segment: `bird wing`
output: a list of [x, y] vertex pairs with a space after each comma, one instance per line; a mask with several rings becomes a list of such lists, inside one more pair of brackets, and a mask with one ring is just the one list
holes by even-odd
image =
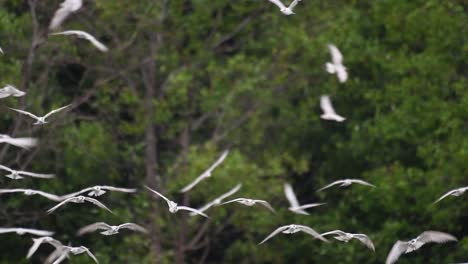
[[238, 198], [234, 199], [220, 204], [222, 205], [235, 202], [240, 202], [245, 201], [245, 198]]
[[202, 174], [198, 177], [191, 183], [184, 187], [180, 192], [184, 193], [190, 190], [194, 187], [200, 182], [204, 179], [208, 177], [207, 174], [204, 173]]
[[327, 242], [329, 241], [313, 229], [307, 226], [300, 225], [296, 225], [298, 228], [299, 229], [304, 232], [311, 235], [316, 238], [321, 240], [325, 242]]
[[320, 234], [321, 236], [334, 235], [332, 234], [342, 235], [346, 235], [346, 233], [340, 230], [335, 230], [331, 231]]
[[85, 38], [93, 44], [96, 48], [102, 52], [107, 52], [109, 50], [104, 44], [99, 41], [93, 36], [88, 33], [86, 33], [85, 36]]
[[36, 252], [39, 247], [44, 241], [47, 237], [43, 237], [39, 238], [33, 238], [33, 244], [29, 250], [26, 257], [28, 259]]
[[103, 222], [96, 222], [98, 223], [94, 223], [81, 228], [77, 231], [77, 235], [79, 236], [83, 235], [87, 233], [95, 232], [97, 230], [107, 230], [111, 229], [111, 226]]
[[300, 205], [294, 192], [291, 185], [289, 183], [285, 183], [284, 186], [284, 191], [285, 195], [289, 202], [291, 206], [292, 207], [296, 208], [300, 206]]
[[5, 170], [10, 172], [14, 172], [15, 171], [3, 165], [0, 165], [0, 169]]
[[111, 191], [124, 192], [128, 193], [132, 193], [137, 191], [137, 189], [123, 188], [116, 187], [110, 186], [99, 186], [103, 189], [105, 189]]
[[282, 226], [278, 228], [275, 230], [270, 234], [263, 240], [258, 244], [260, 245], [264, 243], [271, 238], [276, 235], [280, 233], [289, 228], [289, 225], [285, 225], [287, 226]]
[[335, 45], [331, 44], [329, 44], [328, 47], [331, 54], [332, 60], [333, 63], [337, 65], [342, 64], [343, 57], [341, 53]]
[[3, 138], [5, 139], [0, 139], [0, 143], [4, 142], [27, 150], [31, 148], [36, 146], [38, 142], [38, 140], [34, 138]]
[[342, 83], [346, 82], [346, 81], [348, 78], [348, 74], [345, 67], [343, 65], [342, 67], [338, 67], [336, 71], [337, 72], [337, 76], [340, 82]]
[[0, 189], [0, 194], [9, 193], [19, 192], [23, 192], [27, 190], [25, 189]]
[[373, 187], [375, 188], [376, 186], [365, 181], [358, 179], [351, 179], [351, 182], [357, 183], [359, 184], [368, 186]]
[[370, 249], [374, 251], [375, 251], [375, 247], [372, 241], [367, 235], [363, 234], [353, 234], [353, 237], [357, 239], [367, 246]]
[[148, 233], [148, 231], [143, 227], [139, 225], [132, 223], [126, 223], [119, 225], [119, 229], [122, 228], [128, 229], [141, 232], [144, 233]]
[[295, 0], [287, 7], [291, 10], [293, 10], [295, 7], [301, 0]]
[[311, 204], [306, 204], [296, 207], [292, 207], [291, 209], [297, 210], [301, 210], [315, 207], [320, 206], [325, 204], [327, 203], [313, 203]]
[[18, 231], [17, 230], [17, 228], [0, 228], [0, 234], [14, 232]]
[[337, 181], [330, 183], [332, 184], [327, 185], [324, 187], [323, 187], [316, 192], [319, 192], [326, 189], [338, 184], [342, 183], [344, 181], [342, 180], [337, 180]]
[[229, 153], [229, 150], [225, 150], [215, 162], [209, 167], [207, 171], [211, 172], [223, 162], [226, 158]]
[[395, 263], [402, 254], [407, 251], [408, 246], [408, 242], [406, 242], [398, 240], [393, 246], [388, 255], [386, 260], [385, 264], [391, 264]]
[[14, 111], [18, 112], [22, 114], [27, 115], [37, 120], [38, 118], [39, 120], [39, 117], [29, 112], [22, 110], [14, 108], [8, 108]]
[[102, 203], [97, 200], [93, 198], [87, 197], [85, 197], [85, 200], [94, 204], [101, 208], [102, 208], [108, 211], [113, 214], [112, 210], [111, 210]]
[[99, 264], [99, 262], [95, 256], [94, 256], [90, 250], [86, 248], [86, 249], [85, 251], [88, 256], [92, 258], [95, 262]]
[[69, 104], [69, 105], [64, 106], [57, 109], [55, 109], [51, 111], [45, 115], [44, 114], [44, 119], [45, 119], [53, 114], [54, 114], [63, 110], [71, 106], [73, 104]]
[[51, 236], [55, 233], [54, 232], [41, 230], [33, 229], [24, 228], [23, 231], [24, 231], [31, 234], [39, 236]]
[[434, 204], [440, 201], [448, 196], [452, 195], [453, 193], [457, 191], [457, 189], [453, 190], [452, 190], [448, 192], [442, 196], [437, 200], [432, 204]]
[[333, 115], [337, 115], [333, 107], [329, 96], [327, 95], [322, 95], [320, 98], [320, 105], [324, 114]]
[[207, 218], [210, 218], [207, 215], [200, 211], [196, 209], [184, 206], [178, 206], [177, 208], [180, 210], [184, 210], [192, 212], [203, 216]]
[[31, 177], [42, 178], [48, 179], [53, 178], [56, 176], [53, 174], [45, 174], [35, 173], [24, 171], [18, 171], [18, 174], [26, 175]]
[[236, 186], [229, 191], [225, 193], [217, 198], [218, 199], [222, 200], [227, 198], [227, 197], [231, 196], [237, 192], [239, 191], [242, 186], [242, 184], [237, 184]]
[[48, 214], [52, 213], [54, 211], [63, 205], [69, 202], [76, 197], [71, 197], [69, 198], [68, 198], [64, 200], [48, 210], [47, 211]]
[[156, 194], [160, 197], [163, 198], [169, 205], [170, 200], [163, 195], [156, 191], [152, 189], [145, 185], [145, 188], [152, 192]]
[[64, 195], [60, 197], [63, 201], [63, 199], [67, 199], [75, 197], [81, 194], [92, 190], [94, 188], [92, 187], [88, 187], [86, 188], [76, 192]]
[[277, 6], [281, 9], [285, 9], [287, 7], [279, 0], [269, 0], [269, 1]]
[[82, 0], [66, 0], [62, 3], [61, 3], [60, 7], [55, 13], [53, 17], [49, 26], [49, 30], [53, 30], [60, 26], [65, 19], [73, 12], [77, 11], [82, 5]]
[[266, 201], [262, 200], [255, 200], [255, 202], [260, 204], [261, 205], [265, 207], [274, 213], [275, 211], [273, 207]]
[[48, 199], [53, 201], [58, 202], [62, 201], [62, 199], [57, 195], [41, 191], [35, 190], [34, 191], [34, 192]]
[[450, 234], [442, 232], [436, 231], [426, 231], [422, 233], [417, 237], [417, 240], [423, 243], [428, 243], [432, 242], [439, 243], [444, 243], [452, 241], [457, 241], [456, 237]]

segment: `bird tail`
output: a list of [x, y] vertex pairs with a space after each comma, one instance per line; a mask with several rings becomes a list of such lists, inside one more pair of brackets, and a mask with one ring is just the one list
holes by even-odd
[[326, 63], [326, 69], [328, 73], [332, 74], [336, 72], [336, 70], [335, 66], [331, 63]]

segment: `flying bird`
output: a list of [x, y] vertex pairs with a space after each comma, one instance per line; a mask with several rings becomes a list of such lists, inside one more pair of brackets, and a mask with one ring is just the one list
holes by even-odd
[[133, 223], [125, 223], [117, 226], [109, 225], [103, 222], [98, 222], [84, 227], [78, 230], [77, 235], [79, 236], [83, 235], [87, 233], [95, 232], [97, 230], [103, 230], [105, 231], [99, 233], [106, 236], [113, 235], [119, 233], [120, 228], [121, 229], [129, 229], [135, 231], [137, 231], [143, 233], [147, 233], [148, 231], [144, 228], [143, 227]]
[[62, 200], [59, 196], [45, 192], [37, 190], [27, 189], [0, 189], [0, 194], [15, 193], [20, 192], [27, 196], [37, 195], [35, 194], [37, 194], [46, 198], [53, 201], [58, 202], [62, 201]]
[[104, 194], [108, 191], [112, 191], [129, 193], [133, 193], [137, 191], [136, 189], [122, 188], [110, 186], [98, 186], [100, 185], [95, 186], [86, 188], [74, 193], [68, 194], [61, 197], [65, 199], [77, 196], [82, 194], [88, 192], [87, 196], [98, 197]]
[[[223, 194], [212, 201], [208, 203], [202, 207], [197, 209], [198, 211], [203, 212], [207, 210], [213, 206], [216, 206], [221, 204], [223, 200], [239, 191], [242, 185], [243, 184], [239, 184], [237, 185], [229, 191]], [[192, 212], [188, 214], [192, 216], [193, 216], [197, 214]]]
[[301, 225], [292, 224], [290, 225], [281, 226], [274, 231], [262, 241], [258, 244], [260, 245], [264, 243], [271, 238], [276, 235], [280, 233], [289, 234], [293, 234], [301, 231], [306, 233], [312, 236], [325, 242], [329, 241], [313, 229], [307, 226]]
[[53, 178], [56, 176], [53, 174], [44, 174], [28, 172], [26, 171], [14, 170], [3, 165], [0, 165], [0, 170], [4, 170], [10, 172], [9, 174], [5, 175], [5, 177], [16, 180], [23, 179], [24, 177], [22, 176], [27, 176], [37, 178], [48, 179]]
[[31, 138], [27, 137], [23, 138], [13, 138], [8, 135], [2, 134], [0, 134], [0, 143], [5, 143], [13, 145], [17, 147], [22, 148], [28, 150], [33, 147], [37, 146], [38, 142], [39, 141], [35, 138]]
[[59, 27], [62, 23], [71, 13], [75, 12], [81, 8], [82, 6], [82, 0], [66, 0], [60, 4], [60, 8], [56, 10], [56, 11], [53, 17], [49, 26], [49, 30], [54, 30]]
[[182, 189], [181, 192], [184, 193], [190, 190], [203, 180], [212, 176], [212, 171], [222, 163], [225, 159], [229, 153], [229, 150], [225, 150], [217, 160], [205, 171], [191, 183]]
[[352, 238], [357, 239], [373, 251], [375, 251], [375, 247], [373, 243], [369, 237], [367, 235], [363, 234], [357, 234], [347, 233], [340, 230], [333, 230], [335, 231], [331, 231], [324, 233], [322, 233], [321, 236], [333, 235], [336, 240], [342, 241], [346, 243], [350, 241]]
[[105, 45], [98, 41], [95, 37], [88, 33], [84, 31], [76, 30], [69, 30], [65, 31], [56, 33], [49, 34], [52, 35], [75, 35], [79, 38], [85, 39], [87, 40], [99, 50], [102, 52], [106, 52], [109, 50], [108, 49]]
[[344, 187], [349, 186], [354, 183], [364, 185], [375, 188], [376, 186], [365, 181], [357, 179], [345, 179], [341, 180], [338, 180], [318, 190], [318, 192], [319, 192], [328, 188], [332, 187], [332, 186], [340, 184], [340, 187]]
[[463, 187], [452, 190], [448, 192], [442, 196], [437, 200], [432, 204], [434, 204], [449, 196], [453, 196], [457, 197], [462, 195], [468, 190], [468, 186], [464, 187]]
[[336, 73], [338, 78], [341, 83], [343, 83], [347, 80], [348, 76], [348, 74], [346, 70], [346, 67], [342, 64], [343, 58], [342, 54], [341, 53], [335, 45], [329, 43], [328, 47], [332, 57], [332, 62], [327, 62], [326, 64], [326, 68], [327, 72], [331, 74], [335, 74]]
[[333, 120], [339, 122], [341, 122], [347, 119], [337, 114], [334, 109], [331, 103], [330, 97], [328, 95], [324, 95], [320, 97], [320, 105], [322, 109], [323, 113], [324, 112], [320, 117], [325, 120]]
[[44, 236], [44, 237], [35, 238], [31, 239], [33, 240], [33, 244], [29, 250], [26, 258], [29, 259], [37, 250], [43, 243], [47, 243], [53, 246], [57, 249], [63, 246], [61, 242], [53, 238], [48, 236]]
[[58, 264], [62, 262], [66, 258], [68, 258], [70, 253], [74, 255], [77, 255], [85, 253], [97, 263], [99, 263], [99, 262], [95, 256], [94, 256], [88, 248], [83, 246], [77, 247], [66, 246], [62, 246], [60, 250], [60, 254], [58, 258], [57, 257], [53, 263], [54, 264]]
[[240, 203], [242, 204], [250, 207], [256, 205], [254, 204], [259, 204], [265, 207], [274, 213], [275, 211], [273, 208], [267, 201], [263, 200], [259, 200], [243, 198], [237, 198], [223, 203], [220, 205], [222, 205], [235, 202]]
[[292, 187], [289, 183], [285, 183], [284, 186], [284, 192], [291, 206], [287, 209], [297, 214], [308, 215], [310, 214], [303, 209], [305, 209], [320, 206], [326, 204], [324, 203], [315, 203], [300, 205]]
[[9, 233], [15, 233], [19, 235], [23, 235], [27, 233], [38, 236], [51, 236], [55, 233], [54, 232], [41, 230], [25, 228], [1, 228], [0, 226], [0, 234]]
[[0, 89], [0, 99], [3, 98], [10, 97], [8, 96], [20, 97], [24, 96], [26, 93], [18, 89], [12, 85], [8, 84], [6, 86]]
[[279, 7], [281, 12], [285, 15], [291, 15], [295, 14], [293, 11], [293, 10], [295, 7], [301, 0], [295, 0], [287, 7], [279, 0], [268, 0], [272, 3]]
[[394, 245], [388, 255], [385, 264], [392, 264], [396, 262], [402, 254], [406, 254], [417, 250], [425, 244], [433, 242], [434, 243], [444, 243], [452, 241], [457, 241], [457, 238], [447, 233], [436, 231], [426, 231], [421, 233], [418, 237], [409, 241], [402, 241], [398, 240]]
[[29, 112], [25, 111], [19, 109], [11, 108], [10, 109], [25, 115], [27, 115], [37, 120], [34, 124], [35, 125], [42, 125], [48, 123], [46, 120], [46, 118], [71, 106], [71, 104], [70, 104], [51, 111], [45, 115], [41, 117], [39, 117]]
[[73, 197], [66, 199], [55, 206], [51, 208], [46, 212], [49, 214], [50, 214], [63, 205], [70, 202], [73, 203], [85, 203], [85, 201], [89, 202], [112, 213], [113, 213], [110, 209], [100, 202], [98, 200], [91, 198], [83, 196], [76, 196], [78, 197]]
[[207, 215], [200, 211], [196, 209], [184, 206], [178, 206], [178, 204], [170, 200], [158, 192], [152, 189], [147, 186], [144, 187], [160, 197], [165, 200], [169, 208], [169, 212], [174, 214], [180, 210], [183, 210], [192, 212], [205, 217], [208, 218], [209, 218]]

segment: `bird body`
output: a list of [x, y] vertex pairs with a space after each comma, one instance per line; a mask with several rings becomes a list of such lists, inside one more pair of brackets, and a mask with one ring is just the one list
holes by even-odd
[[71, 104], [70, 104], [51, 111], [45, 115], [40, 117], [33, 114], [29, 112], [22, 110], [13, 108], [9, 108], [12, 110], [20, 113], [31, 117], [37, 120], [36, 121], [36, 122], [32, 124], [37, 125], [42, 125], [48, 123], [45, 119], [53, 114], [63, 110], [71, 106]]
[[347, 119], [337, 114], [334, 109], [331, 103], [330, 97], [327, 95], [322, 95], [320, 98], [320, 105], [322, 109], [323, 113], [320, 117], [325, 120], [333, 120], [339, 122], [346, 120]]
[[294, 7], [302, 0], [294, 0], [289, 6], [285, 6], [281, 1], [282, 0], [269, 0], [269, 1], [277, 6], [283, 14], [288, 16], [291, 15], [295, 14], [293, 11]]
[[304, 232], [316, 238], [325, 242], [329, 241], [313, 229], [307, 226], [301, 225], [292, 224], [290, 225], [282, 226], [278, 228], [274, 231], [272, 233], [259, 243], [259, 245], [264, 243], [271, 238], [276, 235], [280, 233], [289, 234], [293, 234], [299, 232]]
[[436, 231], [426, 231], [422, 233], [417, 237], [408, 241], [402, 241], [398, 240], [394, 245], [388, 255], [386, 260], [386, 264], [391, 264], [395, 263], [402, 254], [406, 254], [417, 250], [427, 243], [444, 243], [452, 241], [457, 241], [457, 238], [447, 233]]

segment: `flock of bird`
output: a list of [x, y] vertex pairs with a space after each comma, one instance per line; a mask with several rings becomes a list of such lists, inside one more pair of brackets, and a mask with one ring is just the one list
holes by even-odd
[[[105, 210], [113, 214], [112, 210], [97, 199], [107, 192], [135, 193], [138, 189], [122, 188], [107, 186], [94, 186], [69, 194], [60, 196], [38, 190], [26, 189], [0, 189], [0, 195], [6, 194], [21, 193], [28, 196], [38, 195], [58, 203], [47, 211], [48, 215], [69, 203], [87, 203]], [[19, 235], [29, 234], [35, 236], [26, 257], [30, 259], [42, 244], [49, 244], [56, 249], [46, 258], [45, 263], [59, 264], [71, 256], [85, 253], [98, 264], [98, 260], [86, 246], [71, 247], [51, 237], [55, 232], [26, 228], [11, 227], [13, 228], [0, 228], [0, 234], [7, 233], [15, 233]], [[213, 207], [236, 203], [251, 207], [255, 205], [259, 205], [274, 213], [276, 209], [268, 202], [263, 200], [239, 197], [228, 201], [224, 201], [238, 192], [243, 184], [238, 184], [230, 190], [198, 209], [179, 205], [159, 192], [147, 186], [144, 187], [151, 193], [164, 200], [167, 204], [169, 212], [174, 214], [180, 211], [187, 211], [192, 216], [197, 215], [210, 218], [205, 212]], [[368, 235], [337, 230], [320, 233], [307, 226], [295, 224], [280, 226], [258, 244], [263, 244], [278, 234], [293, 234], [299, 232], [303, 232], [323, 242], [330, 242], [326, 237], [331, 236], [338, 241], [347, 242], [355, 238], [371, 250], [375, 251], [374, 244]], [[436, 231], [424, 231], [417, 237], [408, 241], [397, 241], [388, 254], [386, 264], [396, 263], [400, 256], [414, 251], [428, 243], [443, 243], [457, 240], [457, 238], [447, 233]], [[118, 225], [112, 225], [102, 222], [97, 222], [81, 228], [77, 232], [78, 236], [94, 232], [99, 230], [101, 235], [108, 236], [118, 234], [121, 229], [126, 229], [142, 233], [147, 233], [146, 228], [134, 223], [125, 223]], [[335, 44], [328, 45], [332, 60], [324, 65], [326, 70], [329, 74], [335, 74], [341, 83], [347, 82], [348, 74], [346, 68], [343, 64], [343, 56]], [[79, 10], [82, 6], [82, 0], [65, 0], [55, 13], [48, 28], [52, 31], [58, 28], [70, 14]], [[284, 193], [290, 204], [289, 210], [294, 213], [304, 215], [309, 215], [306, 209], [324, 205], [327, 203], [300, 204], [290, 183], [284, 183]], [[224, 162], [230, 152], [226, 149], [211, 166], [192, 182], [183, 188], [180, 192], [185, 193], [191, 190], [203, 181], [211, 177], [214, 170]], [[322, 95], [319, 100], [323, 113], [320, 117], [325, 120], [331, 120], [342, 123], [345, 119], [334, 111], [329, 95]], [[0, 169], [9, 173], [4, 176], [14, 180], [18, 180], [28, 177], [47, 179], [54, 178], [55, 174], [45, 174], [16, 170], [0, 165]], [[39, 141], [35, 138], [16, 138], [0, 134], [0, 143], [6, 143], [25, 149], [29, 149], [36, 146]], [[107, 47], [87, 32], [75, 30], [68, 30], [48, 35], [74, 35], [86, 39], [98, 49], [103, 52], [109, 51]], [[66, 105], [41, 116], [20, 109], [10, 108], [11, 110], [30, 117], [36, 120], [35, 125], [44, 125], [48, 123], [47, 118], [72, 106]], [[322, 191], [335, 186], [344, 187], [356, 184], [377, 188], [376, 186], [360, 179], [342, 179], [331, 183], [316, 191]], [[0, 98], [15, 97], [21, 97], [27, 94], [12, 85], [7, 85], [0, 90]], [[278, 6], [284, 15], [294, 15], [293, 10], [301, 0], [294, 0], [289, 6], [285, 6], [280, 0], [268, 0]], [[459, 196], [468, 190], [468, 186], [449, 191], [434, 202], [436, 203], [449, 196]], [[5, 53], [0, 47], [0, 53]]]

